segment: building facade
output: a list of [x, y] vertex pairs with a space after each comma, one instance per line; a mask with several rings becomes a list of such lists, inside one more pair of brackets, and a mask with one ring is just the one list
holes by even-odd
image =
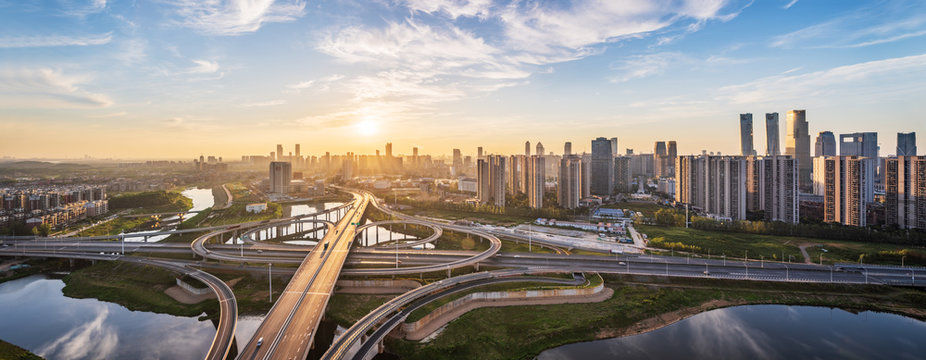
[[675, 198], [677, 202], [684, 203], [700, 209], [714, 217], [736, 220], [745, 220], [747, 207], [746, 200], [747, 161], [745, 157], [739, 156], [721, 156], [701, 155], [699, 156], [681, 156], [677, 158], [676, 163]]
[[543, 199], [545, 188], [545, 158], [541, 155], [535, 155], [528, 158], [527, 163], [528, 186], [527, 186], [529, 205], [532, 208], [543, 208]]
[[799, 171], [799, 184], [801, 191], [809, 192], [812, 188], [812, 180], [811, 176], [813, 168], [810, 151], [810, 138], [806, 114], [806, 110], [792, 110], [787, 113], [786, 123], [787, 133], [785, 154], [791, 156], [798, 161]]
[[557, 194], [559, 205], [567, 209], [573, 209], [579, 206], [580, 201], [583, 196], [583, 187], [582, 182], [584, 174], [583, 163], [582, 159], [577, 156], [565, 156], [560, 160], [559, 173], [557, 187]]
[[867, 226], [867, 211], [868, 203], [871, 202], [875, 172], [873, 167], [874, 163], [867, 158], [856, 156], [828, 156], [814, 158], [814, 179], [813, 188], [815, 194], [823, 196], [824, 202], [824, 221], [856, 226]]
[[780, 139], [779, 135], [780, 131], [779, 122], [779, 115], [776, 111], [775, 113], [766, 113], [766, 126], [767, 142], [766, 155], [773, 156], [781, 154], [780, 149]]
[[269, 174], [269, 179], [270, 185], [269, 192], [275, 194], [280, 194], [284, 195], [288, 193], [291, 180], [292, 180], [292, 165], [288, 162], [275, 161], [270, 163]]
[[753, 140], [753, 117], [751, 113], [747, 113], [743, 114], [740, 114], [740, 127], [741, 149], [741, 155], [746, 156], [755, 155]]
[[592, 141], [591, 168], [590, 190], [591, 194], [605, 196], [610, 195], [613, 189], [613, 155], [611, 151], [612, 148], [610, 140], [600, 137]]
[[887, 225], [895, 225], [904, 229], [926, 229], [926, 156], [898, 156], [886, 160], [885, 168], [885, 219]]

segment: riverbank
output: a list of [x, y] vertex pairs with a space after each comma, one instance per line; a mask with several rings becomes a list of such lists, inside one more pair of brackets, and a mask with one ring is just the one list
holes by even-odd
[[387, 340], [387, 350], [403, 359], [429, 359], [446, 357], [448, 353], [460, 358], [509, 359], [532, 358], [544, 350], [566, 344], [645, 332], [662, 327], [701, 312], [722, 307], [745, 304], [775, 304], [837, 307], [856, 311], [867, 310], [896, 313], [920, 319], [926, 319], [926, 309], [921, 308], [926, 301], [926, 294], [922, 290], [877, 286], [780, 283], [748, 281], [725, 281], [709, 279], [667, 279], [659, 277], [604, 275], [605, 285], [614, 291], [614, 296], [602, 303], [528, 306], [477, 309], [466, 314], [448, 325], [441, 334], [428, 343], [391, 339]]
[[13, 344], [0, 340], [0, 359], [4, 360], [8, 359], [13, 360], [43, 360], [43, 358], [27, 350]]

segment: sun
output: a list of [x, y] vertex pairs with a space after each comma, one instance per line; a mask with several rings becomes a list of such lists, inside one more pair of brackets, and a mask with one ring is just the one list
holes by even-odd
[[354, 127], [355, 127], [357, 134], [367, 137], [372, 136], [377, 134], [379, 130], [379, 123], [375, 119], [367, 118], [355, 123]]

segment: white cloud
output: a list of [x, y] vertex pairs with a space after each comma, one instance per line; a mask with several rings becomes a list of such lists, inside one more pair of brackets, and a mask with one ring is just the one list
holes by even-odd
[[219, 68], [219, 64], [217, 62], [205, 60], [192, 60], [196, 65], [186, 71], [186, 73], [193, 74], [209, 74], [218, 72]]
[[58, 3], [64, 14], [72, 16], [83, 17], [101, 12], [106, 8], [107, 2], [106, 0], [91, 0], [87, 1], [79, 0], [60, 0]]
[[[857, 12], [822, 23], [810, 26], [788, 33], [774, 37], [770, 43], [770, 47], [787, 48], [805, 47], [810, 48], [857, 48], [898, 41], [909, 38], [926, 35], [926, 16], [921, 12], [905, 8], [899, 9], [864, 8]], [[881, 20], [885, 18], [896, 19], [888, 22], [877, 21], [873, 23], [873, 19]]]
[[276, 99], [278, 100], [271, 100], [260, 102], [247, 103], [240, 106], [247, 107], [265, 107], [276, 106], [286, 104], [286, 101], [281, 99]]
[[11, 107], [46, 108], [55, 107], [106, 107], [112, 105], [113, 101], [105, 95], [88, 91], [81, 88], [77, 85], [87, 83], [91, 77], [84, 75], [65, 75], [60, 71], [47, 68], [25, 69], [0, 69], [0, 105]]
[[788, 9], [795, 5], [799, 0], [792, 0], [782, 8], [787, 9]]
[[436, 13], [444, 13], [455, 19], [462, 16], [484, 18], [488, 16], [492, 4], [492, 0], [403, 0], [404, 5], [413, 11], [417, 11], [431, 14]]
[[18, 36], [12, 37], [8, 36], [0, 37], [0, 48], [20, 48], [43, 47], [68, 46], [83, 46], [102, 45], [110, 43], [112, 39], [112, 32], [103, 34], [82, 36], [51, 35], [49, 36]]
[[792, 75], [790, 71], [783, 74], [759, 79], [748, 83], [723, 87], [719, 89], [716, 99], [736, 104], [749, 103], [764, 103], [791, 100], [798, 100], [829, 95], [839, 92], [849, 92], [861, 94], [873, 99], [880, 92], [888, 92], [895, 94], [899, 91], [926, 93], [926, 85], [910, 79], [921, 79], [926, 77], [926, 54], [866, 62], [838, 67], [804, 74]]
[[177, 0], [172, 3], [177, 7], [176, 13], [180, 18], [179, 22], [185, 26], [207, 34], [230, 36], [257, 31], [265, 23], [294, 21], [305, 14], [305, 2], [300, 0], [283, 0], [279, 1], [271, 0]]
[[612, 65], [613, 68], [621, 72], [621, 74], [611, 79], [612, 82], [625, 82], [634, 79], [652, 76], [663, 73], [668, 66], [674, 61], [683, 57], [682, 54], [674, 52], [663, 52], [652, 54], [635, 56], [628, 58], [617, 64]]

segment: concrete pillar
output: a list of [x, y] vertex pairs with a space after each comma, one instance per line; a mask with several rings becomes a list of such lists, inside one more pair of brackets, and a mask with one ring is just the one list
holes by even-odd
[[449, 267], [447, 270], [447, 277], [450, 278], [451, 276], [451, 270]]
[[479, 270], [479, 264], [478, 262], [474, 264], [475, 271], [478, 272]]

